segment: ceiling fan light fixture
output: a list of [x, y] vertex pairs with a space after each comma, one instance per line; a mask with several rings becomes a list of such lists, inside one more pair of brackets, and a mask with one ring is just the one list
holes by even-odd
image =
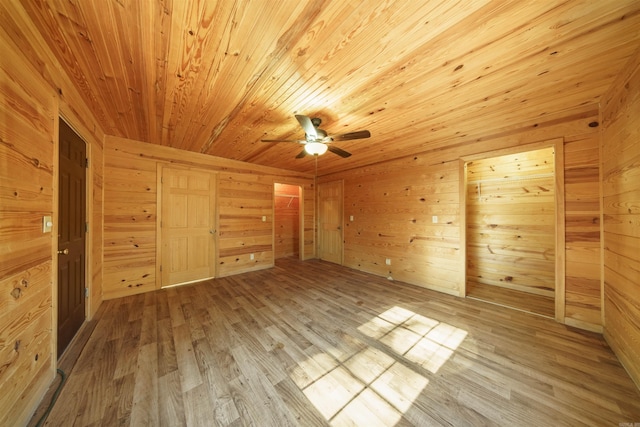
[[320, 155], [324, 154], [328, 150], [328, 146], [326, 144], [319, 142], [309, 142], [304, 145], [304, 149], [308, 154], [313, 155]]

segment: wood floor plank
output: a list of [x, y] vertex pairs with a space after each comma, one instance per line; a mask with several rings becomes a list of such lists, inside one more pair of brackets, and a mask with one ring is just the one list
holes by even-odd
[[412, 425], [613, 425], [640, 422], [640, 393], [600, 334], [575, 329], [543, 317], [471, 299], [459, 298], [388, 280], [321, 261], [301, 261], [286, 258], [278, 260], [274, 268], [104, 302], [101, 315], [47, 421], [47, 425], [273, 426]]
[[184, 395], [181, 388], [179, 371], [175, 370], [166, 374], [158, 379], [159, 418], [161, 426], [167, 426], [186, 425], [184, 401]]
[[172, 328], [176, 352], [176, 356], [180, 377], [182, 392], [185, 393], [192, 389], [201, 385], [203, 381], [200, 372], [194, 353], [189, 326], [183, 323]]
[[133, 398], [133, 403], [131, 417], [131, 425], [158, 425], [158, 387], [157, 364], [157, 343], [153, 342], [140, 347], [137, 359], [137, 367], [134, 385]]

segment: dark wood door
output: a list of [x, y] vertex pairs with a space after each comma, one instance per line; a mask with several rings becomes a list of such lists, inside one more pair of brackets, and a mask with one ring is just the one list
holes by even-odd
[[84, 321], [85, 317], [85, 272], [86, 250], [85, 244], [86, 224], [86, 148], [84, 142], [64, 121], [60, 120], [59, 141], [59, 188], [58, 233], [58, 311], [57, 352], [58, 358], [62, 354]]

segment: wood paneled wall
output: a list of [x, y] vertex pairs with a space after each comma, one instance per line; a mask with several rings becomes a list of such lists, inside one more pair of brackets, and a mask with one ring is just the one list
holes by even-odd
[[275, 214], [275, 227], [274, 231], [275, 259], [292, 256], [298, 257], [299, 253], [300, 230], [299, 229], [300, 202], [299, 187], [294, 185], [275, 183], [275, 190], [274, 204]]
[[[421, 285], [450, 294], [458, 294], [460, 281], [462, 277], [458, 257], [460, 237], [459, 214], [458, 161], [447, 161], [433, 165], [428, 157], [422, 156], [349, 173], [344, 176], [344, 265], [393, 279]], [[439, 217], [437, 225], [432, 223], [433, 214]], [[391, 265], [385, 264], [388, 257]]]
[[599, 139], [598, 134], [591, 133], [565, 138], [564, 148], [565, 212], [565, 261], [566, 265], [565, 290], [565, 323], [600, 332], [602, 331], [601, 298], [601, 281], [602, 277], [601, 260], [601, 223], [600, 216], [601, 208]]
[[[586, 105], [573, 110], [541, 115], [537, 120], [514, 127], [498, 135], [487, 135], [479, 139], [467, 141], [463, 139], [449, 147], [391, 161], [380, 160], [379, 164], [320, 177], [320, 183], [343, 178], [345, 195], [344, 264], [349, 267], [455, 295], [463, 295], [465, 261], [462, 254], [461, 207], [461, 158], [520, 146], [525, 144], [561, 138], [569, 143], [566, 168], [570, 168], [570, 184], [575, 182], [578, 164], [593, 168], [593, 158], [582, 158], [586, 154], [578, 148], [578, 141], [597, 138], [599, 129], [588, 124], [598, 121], [598, 105]], [[582, 297], [600, 291], [591, 287], [600, 280], [600, 269], [596, 267], [581, 272], [580, 280], [574, 280], [575, 268], [571, 270], [571, 293], [564, 320], [584, 328], [598, 330], [600, 326], [598, 301]], [[566, 251], [580, 251], [594, 244], [592, 234], [571, 234], [571, 246]], [[569, 186], [572, 213], [581, 206], [574, 203], [583, 196], [574, 192], [583, 187]], [[432, 216], [438, 216], [438, 223], [433, 223]], [[391, 265], [385, 265], [386, 258], [391, 258]], [[593, 178], [594, 170], [589, 170], [589, 179]], [[568, 258], [576, 260], [572, 252]], [[354, 216], [354, 221], [349, 221], [350, 214]], [[576, 229], [571, 225], [571, 233]]]
[[[25, 425], [54, 377], [56, 365], [57, 259], [57, 192], [58, 120], [61, 115], [86, 141], [90, 158], [88, 210], [89, 216], [87, 285], [90, 293], [88, 317], [93, 315], [101, 303], [102, 221], [102, 151], [103, 133], [80, 95], [34, 28], [18, 2], [4, 2], [0, 3], [0, 390], [0, 425]], [[42, 233], [44, 215], [52, 216], [54, 224], [52, 233]]]
[[[218, 261], [216, 274], [220, 277], [272, 266], [274, 258], [273, 237], [274, 228], [273, 209], [274, 182], [292, 182], [304, 187], [309, 204], [313, 206], [313, 178], [307, 175], [254, 165], [116, 137], [107, 137], [105, 145], [104, 272], [104, 298], [109, 299], [149, 291], [156, 288], [158, 276], [156, 259], [157, 249], [158, 169], [163, 165], [179, 165], [183, 167], [204, 168], [218, 172], [217, 210], [218, 222]], [[305, 257], [313, 257], [313, 239], [307, 244], [309, 238], [308, 227], [313, 232], [313, 217], [309, 218], [305, 210], [305, 217], [311, 221], [305, 224]]]
[[273, 266], [274, 261], [273, 232], [274, 221], [273, 214], [273, 175], [257, 174], [231, 173], [226, 172], [219, 175], [218, 186], [218, 215], [219, 219], [218, 244], [219, 256], [217, 270], [217, 276], [222, 277]]
[[467, 282], [491, 285], [553, 298], [555, 294], [555, 177], [554, 157], [553, 148], [542, 149], [475, 160], [467, 163], [467, 197], [466, 201], [467, 251]]
[[603, 124], [602, 143], [602, 177], [604, 232], [604, 291], [605, 337], [636, 383], [640, 388], [640, 49], [603, 100], [602, 120]]
[[[12, 421], [25, 419], [25, 411], [33, 393], [40, 394], [52, 378], [55, 362], [53, 322], [55, 263], [53, 257], [55, 234], [42, 232], [43, 215], [54, 215], [54, 137], [57, 126], [57, 106], [50, 90], [32, 74], [16, 70], [3, 60], [1, 77], [2, 95], [0, 99], [0, 230], [0, 367], [0, 425], [13, 425]], [[22, 62], [16, 55], [14, 59], [18, 65]]]

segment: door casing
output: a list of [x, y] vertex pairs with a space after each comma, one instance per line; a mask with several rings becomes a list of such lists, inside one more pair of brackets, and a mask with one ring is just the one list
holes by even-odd
[[466, 207], [467, 182], [465, 170], [465, 164], [470, 161], [520, 152], [532, 151], [542, 148], [553, 147], [555, 159], [554, 169], [555, 173], [555, 214], [556, 218], [555, 233], [555, 320], [561, 323], [565, 323], [565, 247], [564, 170], [564, 141], [561, 137], [529, 144], [462, 157], [459, 162], [460, 168], [460, 204], [461, 208], [460, 219], [460, 234], [461, 238], [460, 247], [460, 270], [462, 274], [460, 286], [460, 296], [466, 296], [467, 270], [467, 240], [466, 236], [467, 230]]

